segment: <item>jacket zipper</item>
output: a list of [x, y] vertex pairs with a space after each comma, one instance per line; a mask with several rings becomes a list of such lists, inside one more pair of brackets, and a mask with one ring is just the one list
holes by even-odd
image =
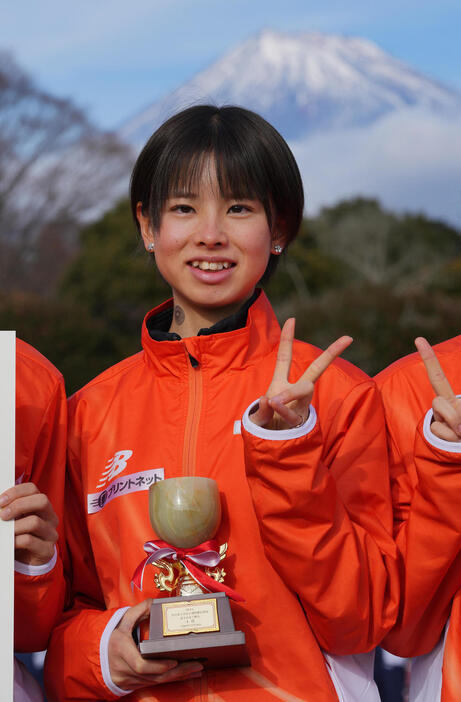
[[202, 375], [199, 362], [190, 354], [185, 345], [185, 352], [188, 358], [188, 374], [189, 396], [183, 448], [182, 475], [187, 476], [195, 476], [197, 442], [199, 423], [202, 401]]
[[[195, 474], [198, 428], [202, 402], [202, 375], [199, 362], [189, 352], [185, 345], [185, 351], [188, 358], [188, 373], [189, 395], [183, 450], [183, 462], [182, 471], [184, 476], [194, 476]], [[204, 702], [208, 699], [207, 688], [207, 674], [205, 669], [200, 678], [191, 681], [193, 685], [193, 691], [194, 699], [198, 702]]]

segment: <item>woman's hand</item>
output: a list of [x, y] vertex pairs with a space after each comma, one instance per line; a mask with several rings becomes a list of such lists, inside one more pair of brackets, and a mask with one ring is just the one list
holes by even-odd
[[433, 421], [431, 425], [431, 430], [434, 435], [443, 440], [451, 442], [461, 442], [461, 399], [457, 398], [448, 381], [434, 351], [426, 339], [419, 336], [415, 341], [415, 345], [425, 366], [429, 381], [436, 395], [433, 404]]
[[315, 383], [326, 369], [352, 342], [352, 338], [348, 336], [341, 337], [332, 344], [317, 358], [310, 365], [299, 379], [294, 384], [288, 381], [292, 357], [292, 349], [294, 337], [295, 319], [290, 317], [285, 323], [282, 329], [276, 363], [271, 383], [265, 395], [260, 399], [258, 409], [250, 415], [250, 419], [256, 424], [267, 429], [288, 429], [302, 424], [307, 420]]
[[108, 651], [110, 672], [112, 681], [120, 688], [126, 690], [134, 690], [148, 686], [177, 681], [199, 676], [204, 667], [198, 662], [191, 661], [178, 664], [176, 660], [158, 659], [144, 659], [139, 652], [132, 637], [133, 630], [138, 624], [149, 616], [152, 600], [148, 599], [128, 609], [111, 635], [109, 642]]
[[54, 547], [59, 535], [56, 530], [58, 519], [49, 500], [45, 494], [39, 492], [38, 488], [32, 483], [28, 482], [11, 487], [0, 496], [0, 516], [3, 521], [15, 520], [15, 560], [31, 565], [41, 565], [50, 561], [54, 554]]

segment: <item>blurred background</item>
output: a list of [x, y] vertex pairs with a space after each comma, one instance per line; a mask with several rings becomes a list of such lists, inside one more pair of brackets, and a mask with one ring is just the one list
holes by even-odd
[[307, 200], [306, 217], [299, 237], [289, 250], [267, 291], [280, 318], [296, 314], [298, 336], [322, 347], [344, 332], [356, 338], [346, 356], [372, 375], [413, 348], [413, 338], [421, 333], [434, 343], [459, 333], [461, 290], [461, 80], [460, 3], [446, 0], [371, 3], [359, 1], [314, 3], [303, 0], [227, 0], [147, 0], [65, 3], [50, 0], [15, 4], [0, 0], [0, 328], [12, 329], [39, 349], [63, 371], [69, 394], [103, 369], [140, 348], [139, 329], [145, 312], [169, 294], [139, 244], [126, 199], [130, 170], [140, 148], [152, 131], [174, 111], [198, 102], [233, 103], [258, 111], [276, 126], [291, 145], [303, 174]]

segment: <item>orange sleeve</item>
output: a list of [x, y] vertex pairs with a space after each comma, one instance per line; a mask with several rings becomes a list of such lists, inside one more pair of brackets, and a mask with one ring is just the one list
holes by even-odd
[[20, 652], [40, 651], [46, 649], [51, 630], [62, 614], [65, 594], [65, 583], [61, 558], [57, 552], [56, 562], [50, 571], [40, 575], [31, 575], [16, 571], [14, 584], [15, 592], [14, 603], [15, 613], [14, 636], [14, 650]]
[[65, 613], [60, 624], [54, 629], [45, 662], [45, 686], [47, 698], [51, 702], [63, 702], [63, 700], [107, 700], [118, 699], [121, 695], [111, 691], [105, 683], [101, 661], [101, 641], [103, 641], [104, 633], [112, 617], [117, 614], [117, 610], [101, 610], [85, 607], [80, 603], [75, 602], [73, 607]]
[[34, 482], [40, 491], [47, 495], [59, 520], [58, 531], [61, 538], [64, 530], [63, 524], [65, 471], [66, 457], [67, 421], [67, 413], [66, 400], [63, 379], [56, 385], [56, 389], [44, 414], [42, 425], [35, 447], [30, 482]]
[[247, 475], [267, 556], [288, 587], [298, 594], [311, 627], [323, 649], [334, 654], [352, 654], [372, 649], [378, 644], [395, 621], [398, 602], [398, 576], [395, 545], [391, 537], [392, 518], [382, 403], [373, 382], [366, 381], [355, 385], [344, 399], [336, 399], [337, 408], [332, 420], [322, 422], [322, 414], [309, 434], [295, 438], [271, 440], [249, 434], [247, 421], [243, 432]]
[[[42, 368], [36, 364], [28, 366], [18, 362], [18, 394], [21, 398], [17, 413], [19, 421], [17, 430], [22, 436], [22, 444], [28, 447], [28, 468], [23, 479], [34, 483], [41, 492], [47, 495], [59, 520], [58, 531], [59, 537], [56, 554], [56, 562], [48, 572], [38, 575], [15, 571], [15, 631], [14, 640], [15, 650], [22, 651], [42, 650], [46, 648], [50, 632], [62, 612], [66, 587], [62, 569], [63, 533], [63, 511], [67, 412], [63, 378], [56, 372], [52, 375], [47, 371], [42, 384], [40, 372]], [[41, 567], [30, 568], [23, 571], [39, 572]], [[29, 384], [27, 391], [22, 393], [22, 387]], [[54, 389], [49, 393], [50, 385]]]
[[383, 644], [389, 651], [402, 656], [415, 656], [430, 652], [439, 640], [449, 616], [454, 595], [459, 589], [461, 581], [461, 513], [460, 506], [461, 466], [461, 454], [442, 450], [428, 442], [424, 436], [423, 420], [417, 430], [414, 443], [414, 459], [417, 481], [413, 488], [390, 429], [390, 451], [392, 484], [395, 513], [395, 536], [400, 556], [400, 572], [402, 595], [398, 619], [394, 628], [388, 635]]

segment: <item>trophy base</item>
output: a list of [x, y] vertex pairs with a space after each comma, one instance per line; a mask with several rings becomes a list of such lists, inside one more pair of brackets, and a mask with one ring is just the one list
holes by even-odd
[[251, 665], [245, 641], [245, 634], [235, 629], [228, 599], [224, 592], [183, 597], [161, 598], [155, 599], [151, 607], [149, 634], [149, 638], [140, 642], [139, 649], [142, 656], [146, 658], [167, 658], [181, 661], [198, 660], [207, 668], [246, 666]]

